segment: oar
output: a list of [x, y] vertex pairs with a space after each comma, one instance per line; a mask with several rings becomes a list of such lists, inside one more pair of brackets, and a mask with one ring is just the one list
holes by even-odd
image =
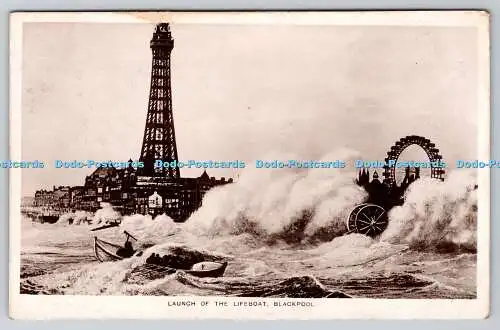
[[96, 231], [109, 228], [113, 227], [117, 227], [119, 225], [115, 223], [113, 223], [111, 224], [103, 225], [99, 227], [91, 229], [90, 231]]
[[124, 229], [124, 233], [130, 237], [137, 241], [137, 239], [128, 232], [125, 230]]

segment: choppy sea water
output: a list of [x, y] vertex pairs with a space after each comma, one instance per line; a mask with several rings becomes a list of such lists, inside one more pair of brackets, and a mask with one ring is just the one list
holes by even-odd
[[[219, 295], [257, 297], [341, 297], [345, 295], [353, 297], [406, 298], [476, 298], [476, 255], [472, 253], [433, 253], [413, 251], [404, 245], [396, 245], [382, 242], [357, 234], [346, 235], [318, 245], [304, 246], [290, 246], [284, 243], [277, 243], [269, 245], [248, 234], [224, 237], [199, 237], [183, 230], [183, 225], [170, 222], [168, 218], [144, 219], [143, 223], [135, 223], [134, 234], [150, 245], [157, 240], [158, 244], [146, 249], [142, 256], [120, 261], [101, 263], [94, 258], [93, 245], [93, 234], [115, 243], [124, 242], [123, 227], [117, 227], [91, 233], [89, 225], [45, 224], [35, 223], [26, 218], [22, 222], [23, 239], [21, 259], [21, 293], [44, 294], [131, 295]], [[146, 258], [152, 253], [179, 253], [197, 251], [208, 257], [217, 257], [230, 261], [223, 278], [197, 278], [181, 271], [171, 274], [166, 274], [146, 263]]]
[[[393, 208], [388, 214], [389, 225], [382, 235], [374, 239], [358, 234], [347, 234], [346, 219], [352, 209], [366, 199], [366, 192], [352, 182], [352, 175], [328, 170], [290, 171], [245, 171], [236, 183], [210, 190], [204, 198], [202, 207], [183, 224], [175, 223], [165, 215], [155, 217], [136, 215], [122, 217], [108, 206], [91, 215], [63, 215], [56, 224], [40, 224], [23, 217], [21, 235], [21, 293], [41, 294], [116, 295], [215, 295], [257, 297], [451, 298], [474, 299], [476, 293], [477, 189], [475, 172], [452, 172], [445, 181], [419, 179], [406, 192], [404, 205]], [[148, 264], [147, 259], [153, 253], [181, 262], [195, 262], [203, 260], [226, 260], [229, 264], [222, 278], [197, 278], [181, 270], [166, 272], [163, 268]], [[120, 261], [100, 263], [94, 258], [93, 235], [109, 242], [123, 244], [125, 238], [124, 229], [136, 237], [135, 248], [143, 250], [143, 255]], [[119, 219], [121, 226], [93, 232], [90, 228]], [[328, 159], [347, 159], [349, 155], [334, 154]], [[93, 224], [81, 221], [86, 216]]]

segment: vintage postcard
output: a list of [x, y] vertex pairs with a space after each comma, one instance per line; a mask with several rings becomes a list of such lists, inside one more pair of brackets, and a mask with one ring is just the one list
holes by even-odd
[[481, 11], [432, 11], [424, 12], [353, 12], [193, 13], [187, 12], [11, 13], [10, 84], [10, 158], [1, 162], [10, 175], [10, 316], [17, 319], [83, 318], [174, 319], [213, 318], [221, 319], [486, 318], [489, 312], [490, 171], [500, 168], [500, 160], [490, 159], [489, 14]]

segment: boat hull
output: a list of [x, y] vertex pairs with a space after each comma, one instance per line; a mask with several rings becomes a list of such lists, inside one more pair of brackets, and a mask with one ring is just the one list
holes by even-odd
[[116, 251], [119, 247], [119, 246], [100, 240], [96, 237], [94, 237], [94, 251], [96, 259], [101, 262], [114, 261], [120, 260], [124, 259], [124, 258], [117, 255]]
[[185, 270], [186, 273], [197, 277], [221, 277], [224, 273], [226, 269], [227, 265], [227, 262], [223, 262], [218, 268], [207, 270]]

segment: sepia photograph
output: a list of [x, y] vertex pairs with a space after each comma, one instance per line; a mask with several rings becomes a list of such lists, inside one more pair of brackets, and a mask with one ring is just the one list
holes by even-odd
[[10, 314], [20, 318], [100, 317], [145, 318], [251, 318], [484, 318], [489, 312], [489, 170], [500, 167], [500, 161], [489, 160], [489, 15], [481, 11], [443, 12], [250, 13], [11, 13], [11, 74], [10, 159], [1, 161], [10, 173]]

